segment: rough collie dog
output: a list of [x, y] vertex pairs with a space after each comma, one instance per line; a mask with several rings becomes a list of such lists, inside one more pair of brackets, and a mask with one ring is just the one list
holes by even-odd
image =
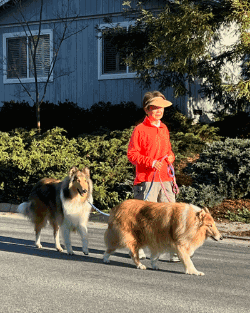
[[25, 202], [19, 205], [17, 211], [29, 217], [35, 226], [35, 245], [39, 248], [43, 248], [40, 241], [41, 233], [41, 229], [46, 226], [48, 220], [49, 221], [54, 231], [55, 248], [62, 253], [63, 250], [60, 244], [59, 237], [59, 226], [61, 228], [65, 244], [68, 254], [73, 254], [70, 238], [70, 231], [77, 230], [81, 236], [82, 242], [82, 249], [84, 254], [88, 254], [87, 224], [91, 210], [92, 196], [92, 182], [90, 178], [90, 173], [88, 167], [80, 171], [76, 167], [72, 167], [69, 172], [67, 177], [63, 181], [50, 178], [41, 179], [33, 188], [30, 194], [28, 202]]
[[109, 263], [109, 257], [116, 249], [127, 247], [131, 252], [132, 259], [139, 269], [147, 269], [140, 261], [138, 254], [139, 249], [147, 246], [151, 252], [151, 259], [152, 269], [158, 270], [156, 263], [161, 253], [168, 251], [176, 252], [181, 260], [184, 266], [186, 274], [204, 275], [204, 273], [197, 271], [190, 257], [191, 257], [196, 249], [202, 245], [207, 237], [210, 237], [217, 241], [223, 239], [215, 225], [214, 220], [207, 209], [201, 209], [196, 206], [183, 203], [157, 203], [139, 200], [127, 200], [112, 209], [109, 217], [108, 228], [105, 233], [104, 238], [107, 249], [103, 259], [104, 263]]

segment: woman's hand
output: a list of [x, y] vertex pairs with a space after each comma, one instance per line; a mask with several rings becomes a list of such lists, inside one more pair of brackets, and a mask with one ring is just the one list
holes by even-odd
[[162, 162], [158, 161], [156, 161], [153, 167], [154, 168], [159, 171], [160, 171], [163, 165]]
[[175, 157], [172, 155], [170, 155], [167, 159], [167, 163], [170, 164], [171, 164], [175, 161]]

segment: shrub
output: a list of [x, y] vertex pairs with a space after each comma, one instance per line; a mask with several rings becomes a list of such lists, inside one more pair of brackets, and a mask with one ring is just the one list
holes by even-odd
[[[41, 125], [43, 133], [50, 129], [58, 127], [66, 130], [68, 132], [65, 135], [70, 138], [79, 136], [81, 134], [97, 134], [101, 135], [111, 131], [119, 130], [123, 130], [134, 126], [143, 121], [145, 115], [144, 111], [132, 102], [122, 102], [118, 104], [99, 102], [93, 105], [88, 109], [80, 108], [75, 103], [67, 101], [59, 102], [58, 105], [48, 102], [41, 103]], [[19, 128], [30, 130], [36, 127], [36, 119], [35, 108], [24, 102], [17, 103], [12, 101], [10, 102], [5, 102], [0, 111], [0, 131], [10, 131]], [[192, 120], [183, 115], [176, 107], [172, 106], [166, 110], [164, 115], [163, 120], [167, 125], [171, 133], [192, 133], [199, 136], [203, 141], [209, 141], [218, 140], [217, 129], [208, 125], [203, 125], [199, 124], [193, 125]]]
[[196, 163], [188, 166], [185, 171], [192, 179], [193, 183], [192, 186], [182, 186], [178, 201], [194, 202], [198, 205], [212, 206], [221, 202], [225, 199], [239, 199], [250, 196], [250, 174], [249, 170], [250, 164], [250, 140], [236, 139], [229, 139], [229, 138], [224, 141], [215, 142], [207, 145], [207, 148], [201, 153], [199, 158]]
[[34, 111], [26, 101], [18, 102], [19, 103], [12, 101], [8, 102], [4, 102], [3, 106], [1, 107], [0, 114], [0, 130], [5, 132], [6, 131], [10, 131], [16, 128], [23, 128], [27, 130], [31, 130], [30, 129], [35, 127], [36, 125], [36, 118], [35, 109]]
[[92, 105], [88, 112], [87, 118], [89, 121], [88, 127], [85, 127], [85, 133], [91, 133], [95, 132], [101, 128], [112, 131], [119, 130], [123, 130], [135, 125], [143, 118], [144, 114], [143, 110], [137, 106], [132, 102], [122, 102], [119, 104], [111, 104], [110, 102], [104, 103], [106, 102], [99, 102], [99, 103]]
[[[200, 124], [202, 123], [193, 124], [193, 119], [189, 118], [180, 112], [175, 106], [171, 106], [165, 110], [164, 115], [162, 121], [167, 125], [170, 132], [176, 134], [174, 133], [192, 134], [197, 137], [201, 140], [205, 142], [212, 142], [218, 140], [222, 139], [220, 138], [222, 137], [218, 136], [219, 128], [212, 126], [209, 124]], [[185, 144], [185, 142], [182, 143]]]
[[231, 221], [233, 221], [245, 223], [250, 223], [250, 211], [246, 208], [243, 207], [242, 210], [238, 209], [237, 212], [238, 213], [232, 212], [231, 212], [228, 210], [226, 215], [224, 216], [227, 218]]
[[[134, 168], [129, 162], [126, 155], [127, 147], [134, 125], [144, 118], [145, 113], [131, 102], [115, 105], [100, 102], [87, 110], [79, 108], [75, 104], [66, 101], [57, 105], [47, 102], [42, 104], [41, 109], [43, 134], [39, 136], [35, 130], [29, 130], [32, 124], [27, 124], [27, 130], [17, 129], [8, 133], [0, 132], [0, 200], [16, 203], [26, 200], [34, 183], [43, 177], [53, 177], [61, 179], [65, 177], [70, 167], [74, 165], [86, 166], [90, 168], [94, 185], [94, 198], [98, 207], [102, 209], [111, 208], [119, 202], [132, 196], [132, 188], [134, 177]], [[175, 162], [177, 183], [180, 176], [180, 164], [187, 158], [202, 153], [207, 141], [218, 140], [216, 129], [207, 125], [192, 125], [192, 121], [184, 116], [174, 107], [164, 115], [166, 124], [171, 126], [171, 140], [173, 150], [177, 157]], [[18, 104], [6, 102], [0, 113], [0, 119], [3, 112], [6, 120], [13, 114], [13, 110], [18, 109]], [[23, 103], [23, 109], [32, 110], [32, 108]], [[31, 123], [31, 114], [27, 122]], [[46, 127], [53, 128], [46, 131]], [[15, 128], [12, 124], [8, 127]], [[63, 126], [68, 127], [64, 131]]]
[[70, 140], [62, 135], [63, 130], [59, 129], [55, 129], [45, 133], [41, 136], [37, 135], [36, 131], [29, 132], [22, 130], [17, 130], [10, 133], [0, 133], [0, 181], [2, 192], [2, 197], [6, 201], [10, 201], [13, 203], [18, 203], [22, 200], [27, 199], [29, 193], [33, 184], [43, 177], [49, 177], [62, 178], [71, 165], [81, 163], [75, 145], [76, 139]]
[[[56, 128], [57, 127], [65, 129], [69, 138], [76, 137], [84, 133], [89, 134], [94, 133], [104, 134], [108, 129], [109, 131], [122, 130], [128, 128], [136, 124], [144, 115], [143, 110], [139, 108], [132, 102], [122, 102], [119, 104], [115, 104], [100, 102], [96, 104], [92, 105], [90, 109], [85, 109], [78, 107], [75, 103], [67, 101], [63, 102], [59, 102], [58, 105], [48, 102], [41, 103], [41, 127], [43, 133], [50, 129]], [[35, 107], [30, 105], [24, 101], [19, 103], [11, 101], [12, 102], [4, 102], [4, 104], [0, 111], [0, 131], [8, 131], [8, 132], [17, 128], [23, 128], [27, 130], [30, 130], [36, 127], [36, 118]]]
[[98, 136], [88, 136], [70, 139], [67, 138], [63, 129], [56, 128], [45, 133], [41, 136], [37, 135], [36, 131], [17, 130], [10, 133], [0, 133], [0, 171], [1, 201], [15, 203], [19, 203], [26, 200], [34, 184], [40, 179], [44, 177], [52, 177], [63, 180], [71, 166], [75, 165], [81, 168], [86, 166], [90, 168], [92, 177], [94, 184], [94, 197], [96, 205], [102, 209], [111, 208], [119, 202], [131, 196], [131, 187], [133, 179], [133, 169], [131, 164], [127, 161], [126, 152], [128, 139], [131, 135], [132, 129], [121, 132], [113, 132], [108, 135]]
[[[133, 131], [133, 127], [122, 131], [117, 131], [109, 132], [104, 135], [82, 135], [77, 138], [70, 139], [66, 137], [66, 133], [63, 129], [57, 128], [48, 131], [39, 136], [35, 130], [29, 132], [22, 129], [16, 130], [9, 133], [0, 132], [0, 171], [1, 201], [9, 201], [13, 203], [19, 203], [27, 199], [33, 185], [40, 179], [44, 177], [52, 177], [60, 179], [64, 178], [71, 166], [75, 165], [86, 166], [90, 168], [91, 174], [94, 184], [94, 197], [96, 205], [101, 209], [111, 208], [122, 200], [133, 197], [132, 189], [134, 177], [134, 167], [127, 159], [126, 153], [129, 140]], [[178, 136], [178, 141], [174, 140], [173, 148], [177, 156], [183, 156], [192, 154], [191, 144], [198, 146], [194, 150], [200, 150], [204, 144], [195, 136], [183, 134]], [[182, 144], [183, 137], [187, 143], [189, 137], [190, 147]], [[177, 164], [181, 158], [177, 158]]]
[[80, 157], [85, 157], [85, 163], [91, 170], [93, 174], [92, 178], [94, 183], [94, 191], [95, 189], [94, 199], [98, 204], [100, 209], [104, 209], [111, 208], [120, 202], [124, 200], [132, 197], [132, 188], [134, 177], [134, 171], [133, 167], [129, 162], [126, 155], [128, 142], [132, 132], [133, 128], [122, 131], [115, 131], [105, 135], [99, 136], [95, 136], [91, 135], [78, 137], [78, 148]]
[[243, 112], [241, 111], [236, 114], [226, 115], [221, 116], [218, 121], [217, 121], [212, 124], [214, 127], [218, 127], [220, 136], [234, 138], [240, 138], [245, 139], [250, 138], [250, 116], [249, 112]]

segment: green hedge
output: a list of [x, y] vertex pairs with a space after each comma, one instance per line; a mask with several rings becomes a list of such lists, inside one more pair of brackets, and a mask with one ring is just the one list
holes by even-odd
[[245, 139], [249, 139], [250, 137], [250, 112], [239, 112], [235, 114], [234, 114], [218, 116], [218, 121], [215, 122], [211, 125], [219, 129], [219, 135], [223, 137], [238, 138]]
[[[19, 129], [8, 132], [0, 132], [0, 202], [19, 203], [27, 199], [33, 185], [40, 179], [44, 177], [53, 177], [63, 179], [72, 165], [81, 167], [86, 166], [90, 168], [94, 186], [94, 198], [96, 206], [103, 210], [111, 208], [122, 200], [133, 196], [132, 189], [134, 177], [134, 167], [128, 162], [126, 154], [128, 142], [134, 128], [135, 121], [143, 120], [144, 114], [132, 103], [123, 103], [114, 106], [109, 103], [100, 103], [92, 106], [90, 110], [83, 110], [70, 103], [66, 103], [55, 106], [48, 103], [43, 103], [43, 113], [47, 112], [47, 122], [51, 121], [57, 125], [63, 124], [63, 119], [59, 121], [58, 116], [65, 116], [65, 122], [68, 126], [67, 131], [57, 127], [43, 132], [40, 137], [35, 130]], [[184, 183], [179, 180], [180, 175], [180, 164], [188, 158], [201, 153], [204, 149], [206, 142], [211, 142], [219, 139], [216, 128], [205, 125], [192, 125], [192, 120], [188, 119], [172, 106], [170, 110], [166, 110], [163, 120], [170, 128], [172, 148], [177, 157], [175, 165], [177, 180], [180, 186]], [[0, 116], [3, 119], [16, 109], [18, 110], [18, 105], [14, 103], [9, 103], [2, 108]], [[20, 106], [28, 114], [30, 108], [24, 103]], [[59, 107], [66, 114], [58, 114]], [[114, 127], [121, 130], [112, 131]], [[83, 119], [82, 113], [86, 114]], [[115, 112], [116, 119], [113, 118]], [[125, 125], [130, 125], [125, 129]], [[76, 136], [72, 137], [75, 132]]]
[[[65, 101], [57, 104], [46, 102], [42, 103], [41, 108], [41, 123], [42, 133], [54, 128], [58, 127], [66, 130], [65, 136], [69, 138], [75, 138], [82, 134], [106, 134], [107, 132], [127, 129], [138, 124], [143, 120], [145, 115], [144, 111], [132, 102], [122, 102], [118, 104], [112, 104], [109, 102], [99, 102], [93, 105], [88, 109], [80, 108], [74, 102]], [[12, 101], [4, 103], [0, 110], [0, 131], [9, 132], [15, 129], [20, 128], [30, 131], [36, 127], [35, 107], [30, 105], [26, 102], [15, 102]], [[171, 106], [164, 111], [163, 122], [166, 123], [171, 133], [184, 133], [182, 134], [192, 133], [205, 141], [218, 140], [218, 129], [205, 125], [198, 124], [193, 126], [192, 119], [188, 118], [184, 115], [175, 107]]]
[[131, 185], [133, 178], [133, 167], [128, 163], [126, 155], [127, 143], [131, 135], [132, 129], [101, 136], [86, 136], [77, 138], [69, 139], [65, 136], [65, 131], [59, 128], [45, 132], [42, 136], [37, 135], [36, 131], [29, 132], [22, 130], [17, 130], [10, 133], [0, 133], [0, 200], [6, 202], [19, 203], [27, 199], [33, 185], [40, 179], [44, 177], [52, 177], [60, 179], [64, 178], [71, 166], [76, 165], [80, 168], [86, 166], [90, 168], [91, 174], [94, 184], [94, 195], [95, 201], [101, 209], [105, 209], [113, 207], [117, 203], [131, 195]]
[[191, 186], [182, 186], [178, 201], [182, 201], [195, 203], [198, 205], [211, 207], [222, 202], [225, 199], [236, 199], [249, 198], [250, 194], [250, 139], [228, 139], [221, 141], [210, 143], [205, 150], [200, 155], [200, 157], [197, 162], [188, 166], [185, 171], [191, 178], [193, 182]]
[[[78, 137], [81, 133], [90, 134], [98, 132], [104, 134], [108, 128], [111, 131], [129, 128], [137, 123], [143, 118], [144, 114], [142, 108], [138, 108], [133, 102], [122, 102], [118, 104], [99, 102], [91, 106], [89, 109], [81, 108], [72, 102], [66, 101], [56, 104], [48, 102], [41, 103], [41, 125], [42, 133], [57, 127], [65, 129], [68, 133], [64, 134], [69, 138]], [[26, 101], [18, 102], [11, 101], [9, 102], [4, 102], [3, 106], [0, 109], [0, 131], [8, 132], [18, 128], [23, 128], [28, 131], [36, 128], [36, 111], [34, 106], [30, 106]]]
[[[94, 198], [96, 206], [103, 210], [111, 208], [122, 200], [133, 197], [132, 189], [134, 177], [134, 167], [128, 162], [126, 154], [128, 142], [133, 130], [133, 126], [123, 131], [116, 131], [101, 135], [84, 135], [70, 139], [66, 137], [64, 129], [56, 128], [48, 131], [41, 136], [37, 135], [36, 131], [17, 130], [9, 133], [0, 132], [0, 201], [4, 202], [19, 203], [27, 199], [32, 187], [40, 178], [47, 177], [64, 178], [71, 166], [75, 165], [81, 168], [85, 166], [89, 167], [94, 185]], [[175, 168], [184, 159], [200, 151], [200, 157], [197, 162], [188, 166], [185, 171], [192, 181], [192, 186], [180, 186], [180, 193], [177, 199], [179, 201], [191, 202], [200, 205], [212, 206], [221, 202], [225, 199], [238, 199], [250, 196], [250, 140], [234, 139], [229, 139], [206, 144], [198, 135], [190, 134], [176, 133], [171, 135], [172, 146], [177, 158]]]
[[[122, 200], [133, 197], [132, 189], [135, 171], [134, 168], [127, 159], [127, 146], [134, 127], [121, 131], [117, 131], [109, 132], [104, 135], [84, 135], [70, 139], [66, 137], [66, 133], [63, 129], [57, 128], [50, 130], [39, 136], [35, 130], [30, 131], [26, 131], [22, 129], [16, 130], [9, 133], [0, 132], [0, 201], [5, 202], [19, 203], [27, 199], [33, 185], [40, 179], [44, 177], [51, 177], [63, 179], [72, 165], [82, 167], [86, 166], [90, 168], [92, 179], [94, 183], [94, 197], [96, 205], [101, 209], [106, 209], [111, 208]], [[196, 153], [204, 148], [205, 143], [197, 135], [191, 134], [176, 133], [171, 136], [173, 149], [177, 157], [176, 164], [176, 168], [181, 160]]]

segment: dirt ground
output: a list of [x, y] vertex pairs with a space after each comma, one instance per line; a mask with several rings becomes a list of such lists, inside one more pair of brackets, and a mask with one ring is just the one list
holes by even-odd
[[244, 236], [250, 237], [250, 223], [231, 222], [231, 221], [225, 218], [226, 213], [229, 211], [233, 213], [238, 213], [238, 209], [242, 210], [242, 208], [247, 208], [250, 212], [250, 199], [245, 199], [243, 200], [225, 200], [219, 205], [213, 207], [209, 209], [221, 232], [225, 232], [229, 235], [239, 236], [246, 237]]

